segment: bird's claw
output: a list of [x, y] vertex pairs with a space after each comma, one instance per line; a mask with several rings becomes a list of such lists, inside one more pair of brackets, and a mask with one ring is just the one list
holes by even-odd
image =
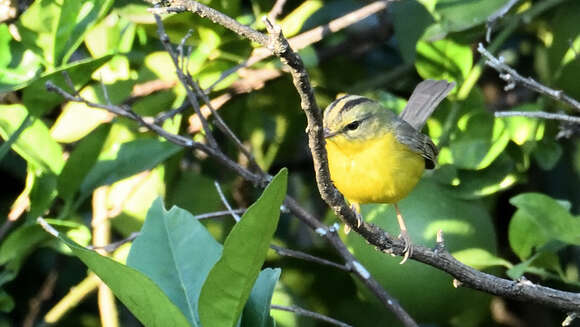
[[400, 264], [404, 264], [412, 254], [413, 252], [413, 245], [409, 236], [406, 230], [402, 230], [401, 233], [398, 238], [404, 242], [404, 247], [403, 251], [404, 255], [403, 259], [400, 263]]

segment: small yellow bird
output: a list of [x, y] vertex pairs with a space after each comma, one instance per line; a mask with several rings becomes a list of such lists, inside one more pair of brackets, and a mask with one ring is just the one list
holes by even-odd
[[456, 83], [450, 83], [444, 80], [426, 80], [417, 85], [400, 117], [377, 102], [361, 96], [349, 95], [338, 98], [327, 107], [324, 113], [324, 132], [330, 172], [333, 183], [353, 207], [361, 224], [360, 204], [371, 203], [390, 203], [394, 204], [401, 233], [399, 237], [405, 242], [405, 256], [401, 264], [406, 261], [413, 249], [403, 218], [396, 203], [408, 195], [418, 182], [425, 169], [433, 169], [436, 164], [438, 149], [429, 137], [419, 132], [432, 112], [454, 87]]

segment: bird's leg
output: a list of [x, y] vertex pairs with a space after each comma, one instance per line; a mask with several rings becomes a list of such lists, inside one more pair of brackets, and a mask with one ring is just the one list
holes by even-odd
[[413, 249], [413, 245], [409, 236], [407, 230], [403, 217], [399, 209], [397, 204], [395, 202], [394, 206], [396, 213], [397, 218], [400, 228], [400, 232], [399, 239], [402, 239], [405, 243], [404, 253], [404, 257], [400, 264], [402, 264], [406, 262], [408, 258], [412, 255]]
[[[355, 212], [357, 221], [357, 227], [360, 227], [362, 223], [363, 218], [360, 212], [360, 205], [357, 203], [351, 203], [351, 209]], [[344, 229], [345, 234], [348, 234], [351, 230], [350, 226], [347, 224], [345, 224]]]

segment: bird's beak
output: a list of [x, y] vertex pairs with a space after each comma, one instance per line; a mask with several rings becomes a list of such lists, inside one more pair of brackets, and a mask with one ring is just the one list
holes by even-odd
[[332, 137], [336, 135], [337, 133], [338, 132], [333, 132], [329, 129], [328, 128], [324, 128], [323, 133], [325, 139], [331, 138]]

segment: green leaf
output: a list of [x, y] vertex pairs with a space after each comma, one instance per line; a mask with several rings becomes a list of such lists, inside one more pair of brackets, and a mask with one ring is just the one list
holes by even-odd
[[90, 170], [96, 163], [111, 128], [110, 124], [100, 126], [76, 145], [75, 149], [71, 153], [61, 173], [58, 178], [58, 190], [59, 194], [62, 198], [67, 200], [71, 199], [80, 186], [83, 180]]
[[568, 210], [557, 201], [546, 195], [538, 193], [525, 193], [516, 196], [510, 199], [510, 203], [518, 208], [511, 219], [509, 227], [509, 240], [511, 248], [518, 256], [522, 260], [528, 259], [531, 255], [534, 248], [538, 248], [553, 240], [557, 240], [569, 244], [580, 245], [580, 219], [572, 216]]
[[18, 31], [21, 36], [22, 42], [25, 48], [31, 49], [41, 58], [45, 61], [45, 65], [48, 69], [55, 67], [54, 48], [54, 41], [57, 30], [58, 18], [61, 12], [62, 1], [54, 0], [42, 0], [33, 2], [19, 18], [16, 24]]
[[[35, 119], [30, 123], [13, 144], [11, 147], [31, 165], [37, 169], [41, 169], [47, 172], [51, 172], [57, 175], [59, 174], [64, 164], [62, 149], [52, 138], [46, 125], [40, 119]], [[23, 105], [16, 104], [14, 105], [0, 105], [0, 135], [4, 140], [8, 140], [12, 135], [18, 131], [24, 121], [28, 119], [29, 113]]]
[[4, 141], [0, 147], [0, 162], [2, 161], [4, 157], [8, 152], [14, 143], [18, 138], [23, 131], [29, 126], [32, 121], [32, 116], [28, 114], [21, 122], [17, 129], [12, 133], [8, 139]]
[[469, 45], [464, 45], [457, 43], [451, 39], [445, 39], [434, 42], [420, 41], [416, 45], [417, 57], [415, 66], [419, 75], [425, 79], [445, 79], [449, 81], [454, 81], [461, 85], [463, 81], [467, 76], [473, 64], [473, 58], [472, 51]]
[[102, 154], [99, 160], [86, 176], [81, 185], [81, 193], [87, 194], [97, 187], [104, 185], [108, 185], [122, 179], [133, 175], [144, 170], [151, 169], [169, 157], [182, 149], [180, 146], [167, 142], [163, 142], [156, 139], [140, 139], [122, 144], [119, 149], [115, 149], [106, 153]]
[[[63, 107], [62, 111], [53, 125], [51, 129], [51, 134], [58, 142], [65, 143], [77, 142], [103, 123], [111, 121], [115, 115], [110, 112], [103, 109], [94, 108], [82, 102], [67, 102]], [[116, 105], [121, 103], [129, 97], [133, 86], [134, 82], [125, 80], [121, 80], [109, 84], [105, 84], [107, 91], [108, 98], [106, 97], [101, 84], [90, 84], [83, 88], [79, 92], [79, 96], [89, 101], [97, 103], [107, 103], [107, 100]], [[120, 56], [116, 56], [106, 64], [101, 69], [113, 67], [113, 63], [119, 63], [123, 68], [117, 67], [121, 70], [129, 71], [129, 63], [126, 57]], [[115, 78], [117, 74], [111, 69], [107, 69], [104, 75], [110, 80]], [[145, 97], [145, 100], [150, 97]]]
[[[388, 6], [392, 7], [393, 15], [393, 21], [396, 39], [399, 46], [399, 50], [404, 61], [410, 64], [415, 62], [416, 52], [417, 43], [427, 28], [429, 26], [435, 22], [434, 18], [426, 8], [420, 2], [409, 0], [408, 1], [394, 2]], [[409, 17], [413, 17], [413, 19], [409, 19]]]
[[547, 171], [553, 169], [562, 156], [563, 152], [562, 146], [553, 139], [545, 138], [536, 144], [533, 154], [534, 158], [540, 168]]
[[[449, 184], [452, 184], [447, 188], [452, 191], [455, 197], [463, 199], [475, 199], [490, 195], [506, 189], [514, 185], [520, 178], [514, 171], [514, 162], [506, 155], [500, 155], [491, 165], [481, 170], [467, 170], [461, 169], [456, 171], [456, 175], [452, 179]], [[443, 179], [439, 175], [435, 177], [439, 180]], [[440, 175], [439, 170], [434, 173]]]
[[48, 80], [57, 86], [69, 92], [72, 92], [65, 81], [65, 77], [63, 76], [63, 72], [67, 72], [74, 85], [78, 89], [89, 81], [92, 73], [110, 59], [112, 55], [108, 55], [100, 58], [80, 60], [70, 64], [60, 67], [56, 70], [46, 74], [26, 85], [21, 85], [11, 90], [27, 87], [23, 91], [23, 96], [22, 100], [25, 106], [29, 109], [31, 114], [36, 116], [40, 116], [60, 103], [64, 102], [64, 99], [59, 95], [53, 92], [48, 92], [45, 85]]
[[[541, 119], [519, 116], [515, 116], [513, 117], [503, 117], [501, 118], [504, 123], [512, 141], [520, 146], [528, 142], [534, 142], [541, 139], [544, 135], [545, 123]], [[519, 111], [532, 112], [541, 110], [541, 105], [537, 104], [526, 104], [512, 108], [513, 111]]]
[[442, 29], [447, 32], [463, 31], [474, 26], [482, 24], [486, 22], [489, 16], [505, 5], [506, 1], [504, 0], [473, 0], [467, 1], [445, 0], [438, 0], [434, 10], [440, 17], [440, 24]]
[[491, 114], [483, 112], [476, 112], [478, 113], [464, 115], [458, 122], [459, 127], [459, 131], [452, 136], [450, 148], [453, 159], [453, 163], [460, 168], [466, 169], [479, 170], [487, 167], [503, 152], [509, 141], [509, 134], [506, 132], [503, 121], [494, 118]]
[[488, 251], [484, 249], [480, 248], [469, 248], [455, 252], [454, 252], [453, 256], [458, 260], [467, 265], [479, 270], [494, 266], [502, 266], [510, 269], [513, 265], [509, 262], [501, 258], [494, 255]]
[[280, 22], [280, 26], [284, 32], [285, 36], [290, 37], [295, 35], [301, 31], [304, 24], [313, 14], [324, 6], [323, 2], [319, 0], [314, 0], [312, 1], [306, 1], [304, 2], [290, 13], [285, 16]]
[[194, 326], [200, 326], [198, 311], [199, 296], [204, 282], [211, 269], [218, 260], [222, 252], [222, 246], [214, 240], [205, 228], [195, 217], [185, 210], [175, 207], [168, 211], [163, 208], [162, 200], [158, 198], [153, 204], [150, 209], [140, 235], [134, 242], [127, 260], [127, 265], [141, 271], [155, 282], [180, 309]]
[[171, 301], [153, 281], [137, 270], [117, 262], [107, 257], [102, 256], [95, 252], [80, 246], [55, 230], [50, 230], [50, 226], [45, 222], [43, 223], [48, 225], [49, 232], [66, 244], [78, 258], [94, 272], [106, 283], [116, 296], [135, 316], [140, 322], [149, 327], [182, 326], [190, 326], [186, 318], [176, 305], [174, 305]]
[[86, 0], [82, 1], [74, 0], [64, 0], [60, 11], [60, 15], [54, 37], [54, 55], [56, 66], [64, 64], [68, 62], [70, 57], [82, 42], [87, 32], [108, 10], [114, 1], [112, 0]]
[[41, 60], [38, 55], [28, 48], [27, 48], [20, 42], [13, 40], [7, 24], [0, 24], [0, 92], [5, 92], [36, 77], [40, 68]]
[[280, 211], [280, 207], [286, 195], [287, 177], [287, 169], [282, 169], [273, 179], [261, 196], [246, 212], [240, 221], [233, 228], [225, 242], [222, 256], [211, 271], [202, 289], [199, 306], [199, 314], [203, 327], [219, 326], [236, 326], [245, 303], [248, 298], [263, 263], [278, 222]]
[[261, 271], [255, 283], [250, 296], [243, 311], [242, 322], [242, 326], [255, 327], [272, 327], [275, 325], [270, 313], [270, 306], [275, 286], [280, 276], [281, 269], [277, 268], [275, 269], [267, 268]]

